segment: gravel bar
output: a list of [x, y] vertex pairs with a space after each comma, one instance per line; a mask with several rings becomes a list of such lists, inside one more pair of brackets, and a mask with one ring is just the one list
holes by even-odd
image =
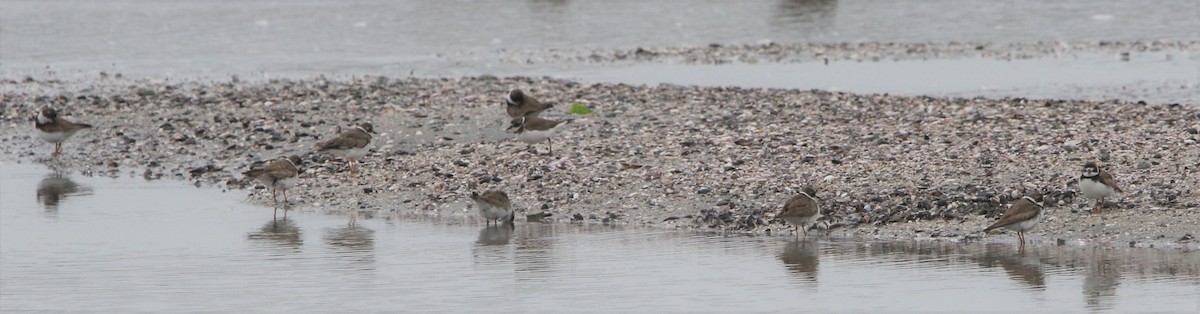
[[[0, 158], [12, 161], [36, 161], [86, 174], [126, 175], [193, 181], [196, 185], [246, 191], [251, 202], [270, 206], [270, 193], [239, 173], [267, 159], [298, 153], [305, 161], [299, 183], [288, 193], [297, 210], [383, 212], [434, 215], [474, 215], [468, 194], [492, 188], [508, 192], [522, 221], [525, 214], [548, 213], [550, 222], [632, 224], [762, 235], [781, 233], [786, 228], [774, 217], [784, 201], [805, 186], [816, 186], [824, 215], [821, 227], [834, 234], [892, 238], [939, 238], [969, 240], [986, 236], [980, 231], [1027, 191], [1046, 190], [1047, 220], [1030, 234], [1035, 241], [1124, 243], [1145, 246], [1161, 243], [1192, 243], [1200, 220], [1200, 110], [1193, 104], [1150, 105], [1139, 103], [1051, 100], [914, 97], [797, 90], [589, 84], [541, 77], [394, 78], [370, 76], [357, 78], [210, 82], [178, 82], [108, 78], [86, 83], [28, 80], [3, 82]], [[558, 105], [541, 116], [575, 121], [553, 140], [554, 156], [543, 143], [530, 147], [503, 131], [509, 121], [503, 110], [504, 96], [514, 87]], [[349, 175], [343, 162], [313, 152], [314, 143], [330, 138], [357, 122], [371, 122], [377, 132], [356, 176]], [[1076, 182], [1086, 161], [1096, 161], [1116, 176], [1125, 190], [1101, 216], [1086, 213], [1093, 203], [1078, 193]], [[48, 161], [53, 145], [37, 140], [31, 119], [37, 108], [57, 107], [67, 119], [97, 126], [65, 142], [63, 156]], [[593, 113], [579, 116], [566, 112], [572, 103], [590, 107]]]

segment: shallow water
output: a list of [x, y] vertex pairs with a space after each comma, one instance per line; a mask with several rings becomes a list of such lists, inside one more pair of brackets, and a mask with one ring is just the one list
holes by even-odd
[[698, 65], [676, 64], [648, 64], [596, 68], [568, 71], [549, 71], [542, 74], [565, 78], [593, 81], [653, 85], [663, 83], [682, 85], [715, 86], [732, 86], [754, 88], [816, 89], [860, 93], [883, 93], [912, 95], [970, 97], [974, 96], [1104, 100], [1117, 99], [1163, 104], [1170, 103], [1200, 104], [1200, 59], [1178, 54], [1162, 53], [1134, 53], [1129, 61], [1119, 61], [1116, 55], [1084, 54], [1051, 58], [1004, 60], [990, 58], [864, 62], [849, 61], [824, 63], [751, 64]]
[[273, 220], [271, 209], [244, 204], [245, 191], [224, 192], [173, 181], [151, 181], [120, 175], [115, 178], [54, 171], [43, 165], [2, 162], [0, 170], [0, 310], [93, 311], [97, 312], [196, 311], [276, 312], [281, 311], [481, 311], [497, 312], [626, 311], [912, 311], [933, 309], [958, 312], [1080, 312], [1189, 312], [1200, 307], [1200, 261], [1195, 252], [1128, 248], [1030, 246], [1023, 253], [1004, 243], [894, 242], [817, 238], [797, 241], [788, 237], [730, 237], [634, 227], [524, 223], [509, 227], [485, 227], [472, 217], [402, 217], [389, 214], [361, 215], [351, 227], [345, 215], [294, 211], [285, 219]]
[[144, 0], [84, 1], [0, 0], [0, 77], [20, 77], [54, 72], [61, 77], [97, 78], [98, 71], [138, 76], [227, 78], [231, 74], [274, 77], [365, 74], [451, 76], [499, 72], [478, 56], [535, 49], [660, 47], [773, 42], [983, 42], [1200, 40], [1200, 2], [1173, 0], [1143, 1], [1099, 0], [1068, 0], [1064, 1], [902, 0], [584, 1], [556, 0], [498, 1], [388, 1], [366, 0], [340, 1], [166, 1]]

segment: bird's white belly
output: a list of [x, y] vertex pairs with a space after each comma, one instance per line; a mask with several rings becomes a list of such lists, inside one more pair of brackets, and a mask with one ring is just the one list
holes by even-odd
[[282, 189], [288, 189], [294, 185], [296, 181], [296, 177], [291, 177], [293, 178], [289, 178], [275, 181], [273, 185], [275, 188]]
[[77, 131], [52, 132], [45, 132], [38, 130], [38, 137], [44, 141], [52, 143], [61, 143], [73, 135]]
[[356, 160], [361, 158], [367, 155], [368, 151], [365, 147], [363, 148], [359, 148], [349, 149], [345, 151], [344, 158], [351, 160]]
[[494, 206], [484, 202], [476, 202], [479, 209], [480, 214], [486, 219], [500, 219], [506, 217], [513, 212], [511, 210], [502, 208], [503, 207]]
[[336, 149], [328, 150], [329, 153], [335, 156], [341, 157], [348, 160], [357, 160], [367, 155], [368, 151], [366, 148], [354, 148], [352, 149]]
[[1095, 180], [1085, 179], [1080, 179], [1079, 184], [1080, 191], [1086, 196], [1092, 198], [1098, 198], [1110, 196], [1116, 193], [1114, 189]]
[[553, 129], [545, 131], [537, 131], [527, 130], [519, 134], [517, 138], [518, 140], [523, 142], [532, 144], [541, 142], [545, 141], [551, 137], [555, 134]]
[[1039, 223], [1042, 218], [1043, 213], [1039, 212], [1038, 216], [1032, 219], [1017, 223], [1011, 224], [1004, 227], [1014, 231], [1025, 232], [1033, 229]]
[[816, 222], [822, 215], [819, 214], [808, 217], [783, 217], [784, 221], [789, 224], [806, 228], [810, 225]]

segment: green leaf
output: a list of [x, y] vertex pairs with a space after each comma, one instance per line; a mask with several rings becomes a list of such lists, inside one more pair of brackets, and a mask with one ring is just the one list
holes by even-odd
[[581, 115], [588, 114], [592, 113], [592, 110], [588, 107], [580, 103], [576, 102], [577, 103], [573, 103], [569, 110], [570, 113], [575, 114]]

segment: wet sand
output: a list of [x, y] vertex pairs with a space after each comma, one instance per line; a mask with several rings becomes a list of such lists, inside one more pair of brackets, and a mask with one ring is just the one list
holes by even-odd
[[[984, 236], [980, 231], [1027, 190], [1047, 191], [1048, 218], [1031, 239], [1047, 242], [1171, 245], [1194, 243], [1194, 226], [1200, 225], [1200, 134], [1200, 111], [1193, 106], [1059, 100], [932, 98], [790, 90], [594, 84], [535, 78], [400, 79], [366, 77], [339, 79], [168, 83], [110, 78], [87, 84], [34, 80], [5, 82], [3, 102], [5, 133], [0, 144], [4, 160], [45, 160], [53, 146], [36, 139], [30, 116], [41, 106], [60, 107], [68, 119], [98, 126], [66, 142], [64, 155], [49, 162], [84, 173], [131, 173], [248, 191], [251, 201], [270, 206], [270, 194], [239, 174], [261, 160], [299, 153], [306, 161], [298, 186], [289, 193], [296, 210], [389, 212], [471, 216], [469, 192], [496, 189], [507, 191], [522, 214], [551, 213], [550, 221], [620, 223], [756, 234], [778, 234], [784, 227], [773, 217], [781, 203], [806, 184], [817, 187], [829, 232], [887, 238], [929, 237], [969, 240]], [[554, 142], [554, 156], [544, 143], [529, 147], [504, 131], [503, 97], [509, 88], [522, 88], [559, 105], [543, 116], [575, 120]], [[357, 121], [371, 122], [379, 132], [358, 176], [349, 175], [343, 162], [312, 152], [315, 142], [331, 138]], [[1076, 181], [1083, 163], [1095, 160], [1115, 175], [1126, 191], [1101, 215], [1086, 214], [1093, 202], [1077, 194]], [[589, 106], [595, 113], [581, 116], [566, 113], [571, 102]]]

